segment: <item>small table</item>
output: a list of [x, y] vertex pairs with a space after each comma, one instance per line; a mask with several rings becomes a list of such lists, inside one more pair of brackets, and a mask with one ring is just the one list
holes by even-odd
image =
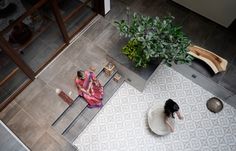
[[[158, 104], [153, 106], [149, 109], [148, 114], [148, 124], [150, 128], [155, 134], [160, 135], [166, 135], [171, 133], [171, 131], [169, 127], [165, 122], [164, 105], [162, 104]], [[174, 119], [172, 123], [174, 126]]]

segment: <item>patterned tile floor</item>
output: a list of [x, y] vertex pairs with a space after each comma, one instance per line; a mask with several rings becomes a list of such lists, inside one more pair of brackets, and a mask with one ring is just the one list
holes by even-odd
[[[106, 105], [78, 138], [74, 141], [74, 145], [78, 147], [79, 150], [92, 151], [100, 150], [101, 151], [127, 150], [142, 151], [150, 150], [167, 151], [195, 151], [193, 150], [202, 151], [236, 151], [236, 110], [224, 102], [224, 108], [220, 113], [214, 114], [207, 110], [206, 105], [206, 101], [213, 95], [184, 77], [172, 69], [162, 64], [153, 78], [147, 86], [144, 92], [142, 93], [138, 91], [127, 83], [124, 83]], [[149, 130], [147, 123], [147, 110], [154, 104], [163, 103], [170, 97], [178, 103], [184, 116], [184, 120], [182, 121], [176, 119], [176, 131], [166, 136], [161, 137], [154, 134]]]

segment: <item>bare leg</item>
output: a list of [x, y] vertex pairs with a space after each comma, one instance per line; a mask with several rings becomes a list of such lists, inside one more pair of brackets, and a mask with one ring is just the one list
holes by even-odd
[[173, 132], [175, 131], [173, 126], [171, 124], [168, 119], [168, 117], [165, 117], [165, 122], [169, 127], [172, 133]]

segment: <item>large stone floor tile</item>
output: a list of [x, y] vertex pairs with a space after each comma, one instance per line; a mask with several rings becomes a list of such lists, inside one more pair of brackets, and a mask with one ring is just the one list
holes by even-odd
[[38, 119], [33, 119], [30, 115], [23, 110], [20, 110], [13, 118], [6, 123], [6, 125], [21, 139], [24, 144], [30, 148], [33, 146], [43, 134], [45, 131], [46, 130], [41, 127], [34, 121]]
[[157, 10], [157, 7], [161, 5], [165, 0], [155, 0], [157, 1], [149, 0], [144, 0], [146, 1], [142, 0], [136, 0], [134, 1], [130, 4], [129, 5], [130, 8], [132, 12], [133, 11], [143, 14], [147, 15], [146, 12], [146, 10], [152, 7], [153, 6], [155, 6]]
[[186, 19], [183, 24], [183, 30], [190, 39], [194, 45], [195, 44], [201, 46], [203, 46], [205, 42], [208, 38], [210, 34], [212, 34], [213, 31], [215, 27], [215, 24], [209, 20], [200, 16], [200, 15], [193, 13], [191, 13]]
[[75, 65], [79, 65], [78, 62], [79, 60], [80, 62], [80, 57], [81, 53], [85, 51], [90, 44], [91, 46], [92, 41], [91, 41], [87, 38], [83, 36], [80, 36], [62, 55], [66, 56], [71, 62], [71, 63]]
[[34, 97], [32, 102], [30, 103], [24, 108], [26, 112], [32, 116], [36, 121], [38, 124], [45, 128], [48, 128], [65, 109], [68, 105], [56, 94], [55, 89], [47, 85], [44, 88], [38, 95]]
[[0, 112], [0, 120], [1, 120], [5, 123], [6, 123], [10, 120], [20, 111], [21, 107], [13, 100], [4, 110]]
[[225, 73], [226, 72], [220, 72], [216, 74], [214, 72], [209, 65], [204, 62], [203, 61], [198, 59], [194, 59], [191, 64], [190, 67], [191, 67], [202, 74], [203, 75], [214, 81], [218, 83], [223, 77]]
[[133, 0], [111, 0], [111, 2], [115, 1], [119, 1], [123, 3], [127, 6], [129, 6], [135, 1]]
[[105, 17], [106, 20], [110, 21], [110, 23], [112, 23], [116, 20], [126, 19], [127, 18], [126, 15], [126, 5], [120, 1], [118, 0], [111, 0], [111, 9], [107, 15]]
[[88, 69], [89, 66], [93, 66], [97, 68], [98, 69], [102, 67], [106, 62], [106, 54], [104, 50], [96, 45], [92, 44], [91, 44], [87, 46], [85, 50], [80, 53], [80, 57], [79, 55], [77, 59], [76, 57], [74, 61], [73, 61], [75, 65], [79, 68], [80, 66], [81, 61], [83, 64], [87, 66]]
[[[73, 43], [73, 44], [69, 46], [67, 50], [64, 52], [63, 52], [62, 56], [65, 56], [67, 58], [67, 62], [70, 61], [73, 63], [74, 63], [73, 60], [73, 58], [75, 58], [79, 56], [82, 51], [84, 51], [84, 49], [85, 49], [87, 45], [86, 44], [90, 42], [86, 40], [88, 39], [85, 40], [85, 37], [81, 36]], [[82, 44], [81, 47], [76, 46], [81, 43]], [[83, 46], [84, 45], [86, 46]]]
[[32, 148], [33, 151], [75, 151], [76, 149], [70, 144], [69, 143], [67, 147], [62, 144], [61, 144], [49, 134], [48, 133], [44, 133], [40, 139], [36, 142]]
[[61, 144], [69, 142], [63, 137], [62, 136], [59, 132], [58, 134], [58, 131], [53, 128], [55, 127], [50, 127], [47, 129], [47, 133], [52, 137], [58, 141], [56, 142], [58, 142]]
[[40, 80], [41, 78], [44, 82], [49, 83], [60, 71], [65, 70], [63, 69], [67, 67], [67, 62], [70, 60], [64, 55], [60, 55], [57, 59], [48, 66], [44, 71], [40, 73], [39, 78]]
[[121, 50], [123, 46], [127, 43], [127, 39], [126, 39], [123, 37], [121, 37], [118, 31], [115, 26], [114, 26], [110, 24], [104, 32], [103, 30], [103, 33], [99, 35], [95, 41], [95, 42], [98, 46], [102, 48], [108, 53], [111, 51], [116, 50]]
[[185, 19], [189, 16], [190, 12], [190, 11], [182, 6], [179, 5], [171, 1], [167, 1], [167, 2], [160, 3], [157, 2], [152, 5], [149, 7], [147, 7], [144, 13], [147, 15], [151, 16], [155, 17], [153, 16], [163, 17], [171, 15], [171, 16], [175, 17], [174, 22], [173, 20], [174, 24], [178, 25], [182, 25]]
[[70, 151], [72, 150], [76, 150], [76, 147], [75, 147], [70, 143], [66, 139], [65, 137], [58, 133], [59, 132], [52, 128], [49, 128], [47, 131], [48, 134], [52, 137], [60, 144], [61, 148], [64, 148], [62, 149]]
[[227, 103], [235, 108], [236, 108], [236, 95], [232, 95], [232, 96], [226, 99], [225, 102], [227, 102]]
[[[106, 29], [109, 24], [109, 22], [102, 17], [100, 15], [100, 17], [90, 28], [89, 26], [89, 30], [88, 30], [82, 35], [88, 38], [89, 40], [94, 41], [105, 29], [106, 31]], [[105, 16], [106, 18], [108, 17], [106, 16]]]
[[60, 149], [60, 144], [47, 133], [45, 132], [40, 138], [34, 145], [32, 148], [33, 151], [62, 151], [61, 147]]
[[224, 58], [230, 63], [231, 63], [233, 59], [236, 55], [236, 46], [235, 48], [236, 40], [236, 36], [234, 36], [228, 31], [224, 28], [219, 26], [216, 26], [216, 27], [213, 31], [211, 35], [209, 35], [209, 37], [205, 42], [204, 47], [209, 50]]
[[233, 92], [236, 93], [236, 80], [235, 82], [236, 74], [236, 67], [233, 65], [229, 64], [229, 67], [225, 74], [220, 82], [220, 85], [224, 86], [224, 87]]
[[78, 69], [75, 65], [70, 62], [68, 62], [65, 68], [54, 77], [49, 83], [49, 84], [52, 88], [54, 92], [53, 92], [55, 95], [55, 89], [59, 88], [60, 89], [64, 91], [64, 92], [68, 94], [71, 90], [72, 94], [72, 99], [74, 99], [78, 96], [77, 91], [77, 89], [74, 82]]
[[35, 79], [25, 90], [24, 88], [24, 91], [17, 96], [15, 100], [20, 106], [24, 107], [26, 106], [33, 101], [34, 101], [33, 98], [41, 92], [44, 88], [46, 84], [43, 80], [39, 79]]
[[[92, 66], [96, 67], [98, 69], [102, 67], [100, 66], [104, 66], [104, 64], [106, 61], [106, 54], [104, 50], [99, 47], [90, 40], [87, 38], [83, 36], [81, 36], [73, 45], [73, 49], [68, 49], [67, 53], [66, 51], [65, 53], [73, 64], [77, 67], [77, 70], [85, 70]], [[78, 49], [79, 51], [79, 52], [77, 51]], [[75, 73], [76, 75], [76, 72]]]

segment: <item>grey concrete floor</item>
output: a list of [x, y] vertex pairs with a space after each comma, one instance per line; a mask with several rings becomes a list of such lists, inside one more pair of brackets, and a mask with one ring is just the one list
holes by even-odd
[[113, 20], [121, 19], [126, 17], [126, 7], [130, 7], [131, 11], [136, 11], [145, 15], [156, 16], [163, 16], [170, 13], [176, 17], [175, 23], [183, 26], [183, 29], [190, 38], [193, 43], [210, 50], [230, 61], [226, 72], [221, 74], [218, 79], [214, 81], [214, 77], [210, 77], [210, 79], [220, 85], [235, 93], [236, 93], [236, 83], [234, 80], [236, 73], [236, 49], [235, 45], [236, 41], [235, 35], [226, 29], [208, 20], [169, 0], [138, 0], [134, 1], [130, 0], [111, 0], [111, 11], [104, 17], [99, 17], [97, 21], [84, 33], [45, 70], [11, 103], [0, 114], [0, 119], [31, 149], [36, 151], [49, 150], [47, 151], [72, 150], [76, 149], [60, 135], [53, 130], [51, 126], [52, 123], [67, 106], [55, 93], [55, 88], [59, 88], [67, 92], [72, 91], [72, 96], [74, 100], [77, 95], [76, 89], [74, 83], [75, 74], [78, 69], [86, 69], [92, 65], [98, 68], [104, 65], [105, 61], [106, 53], [110, 53], [114, 49], [120, 49], [123, 44], [121, 38], [117, 35], [117, 31], [113, 25]]

